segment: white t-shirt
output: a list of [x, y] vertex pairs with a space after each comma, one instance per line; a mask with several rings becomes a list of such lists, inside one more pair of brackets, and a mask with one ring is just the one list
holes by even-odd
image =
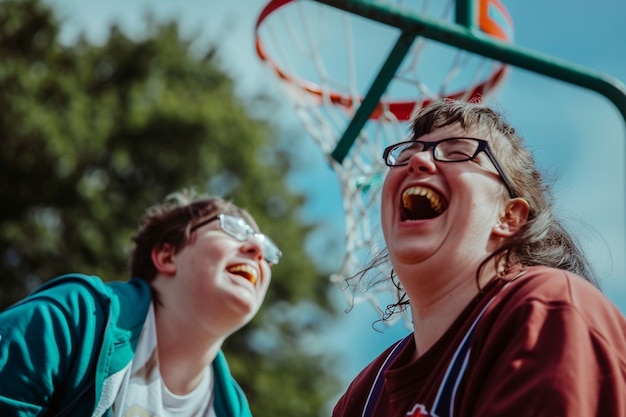
[[138, 344], [135, 355], [129, 367], [111, 410], [111, 417], [216, 417], [213, 405], [213, 382], [211, 366], [206, 368], [200, 384], [191, 393], [184, 395], [178, 395], [171, 392], [166, 386], [159, 372], [154, 308], [151, 304]]

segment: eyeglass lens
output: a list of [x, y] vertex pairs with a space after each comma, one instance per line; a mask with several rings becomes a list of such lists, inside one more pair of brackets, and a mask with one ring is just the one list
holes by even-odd
[[221, 229], [234, 238], [240, 241], [245, 241], [251, 237], [255, 237], [262, 247], [264, 253], [264, 257], [267, 262], [274, 264], [278, 263], [282, 253], [271, 239], [262, 233], [257, 233], [242, 219], [238, 217], [224, 214], [219, 215]]

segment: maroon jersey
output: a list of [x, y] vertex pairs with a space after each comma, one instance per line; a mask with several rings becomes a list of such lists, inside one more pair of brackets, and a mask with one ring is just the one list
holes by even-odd
[[626, 319], [612, 303], [586, 280], [567, 272], [547, 267], [528, 267], [520, 273], [518, 269], [505, 278], [492, 281], [464, 310], [439, 340], [416, 361], [410, 362], [416, 350], [412, 335], [389, 348], [367, 366], [353, 381], [335, 407], [333, 417], [453, 416], [458, 417], [510, 416], [553, 417], [626, 416]]

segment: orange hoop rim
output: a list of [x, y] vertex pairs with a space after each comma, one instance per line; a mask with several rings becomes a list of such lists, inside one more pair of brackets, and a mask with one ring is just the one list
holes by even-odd
[[[349, 109], [353, 108], [354, 98], [337, 91], [325, 89], [315, 83], [293, 76], [282, 69], [266, 52], [259, 35], [259, 30], [263, 22], [273, 13], [282, 7], [298, 0], [270, 0], [262, 10], [257, 19], [255, 26], [255, 49], [260, 59], [267, 64], [274, 73], [284, 82], [295, 85], [312, 96], [329, 100], [332, 104]], [[483, 33], [506, 42], [512, 42], [512, 31], [502, 27], [489, 13], [490, 4], [499, 10], [508, 24], [512, 27], [512, 20], [506, 8], [497, 0], [480, 0], [479, 15], [479, 27]], [[385, 110], [390, 112], [399, 120], [404, 121], [409, 120], [415, 109], [427, 106], [437, 99], [422, 99], [418, 100], [383, 101], [379, 102], [369, 119], [379, 119]], [[503, 79], [506, 73], [507, 65], [503, 64], [497, 68], [483, 81], [466, 89], [449, 94], [444, 98], [453, 99], [479, 100], [494, 89]]]

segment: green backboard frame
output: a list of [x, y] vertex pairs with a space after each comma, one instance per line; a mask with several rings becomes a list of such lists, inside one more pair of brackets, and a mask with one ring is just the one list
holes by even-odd
[[416, 38], [420, 36], [480, 55], [492, 59], [597, 92], [611, 101], [617, 108], [626, 123], [626, 88], [622, 82], [607, 75], [537, 52], [497, 40], [482, 33], [476, 26], [477, 7], [476, 0], [456, 0], [455, 24], [426, 17], [377, 0], [313, 0], [399, 29], [400, 35], [384, 63], [332, 153], [332, 157], [339, 163], [343, 161], [365, 124], [374, 110]]

